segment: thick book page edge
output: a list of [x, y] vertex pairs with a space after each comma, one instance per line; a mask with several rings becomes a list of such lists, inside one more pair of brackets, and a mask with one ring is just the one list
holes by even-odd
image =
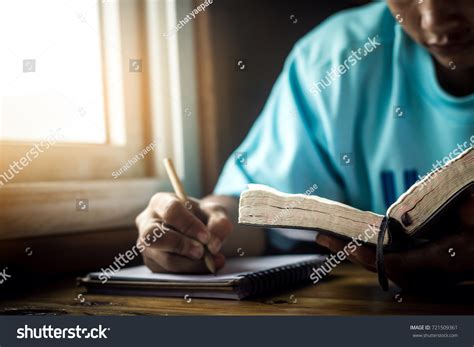
[[[399, 198], [387, 209], [387, 216], [396, 220], [405, 228], [407, 234], [411, 234], [416, 231], [420, 224], [423, 224], [424, 222], [419, 223], [408, 226], [405, 226], [402, 220], [402, 217], [405, 212], [412, 210], [415, 206], [408, 205], [407, 200], [417, 191], [421, 189], [427, 189], [427, 194], [429, 194], [429, 188], [433, 183], [429, 182], [442, 180], [446, 176], [453, 164], [461, 160], [466, 157], [474, 155], [474, 149], [470, 147], [454, 158], [448, 161], [441, 169], [427, 175], [422, 179], [413, 184], [406, 192], [399, 196]], [[446, 196], [446, 202], [453, 196]], [[472, 177], [469, 184], [468, 181], [467, 185], [471, 184], [474, 180]], [[426, 216], [425, 221], [429, 219], [432, 216]], [[424, 188], [425, 185], [428, 186]]]
[[[267, 192], [282, 198], [291, 199], [309, 199], [327, 205], [337, 206], [360, 213], [368, 215], [376, 222], [365, 225], [364, 227], [357, 236], [362, 235], [368, 229], [377, 229], [377, 234], [367, 241], [372, 244], [377, 244], [377, 236], [383, 216], [370, 211], [364, 211], [342, 203], [314, 195], [298, 194], [291, 194], [282, 192], [268, 186], [259, 184], [249, 184], [247, 189], [241, 193], [239, 204], [239, 223], [252, 226], [271, 227], [277, 227], [291, 229], [308, 229], [315, 230], [335, 236], [339, 236], [350, 240], [352, 235], [350, 235], [340, 230], [339, 232], [322, 228], [316, 224], [308, 225], [296, 225], [285, 223], [257, 223], [253, 221], [249, 221], [245, 216], [248, 214], [243, 211], [249, 207], [243, 205], [242, 201], [244, 201], [248, 193], [259, 191]], [[390, 233], [386, 233], [383, 244], [386, 245], [390, 244], [391, 238]], [[290, 210], [293, 208], [288, 208], [284, 210]]]
[[364, 211], [343, 203], [338, 202], [333, 200], [321, 197], [316, 195], [296, 194], [285, 193], [278, 190], [274, 188], [261, 184], [248, 184], [248, 189], [242, 192], [241, 195], [247, 192], [257, 190], [266, 191], [285, 198], [293, 198], [295, 197], [314, 200], [328, 205], [339, 206], [350, 209], [354, 211], [370, 214], [373, 216], [375, 216], [383, 218], [383, 216], [378, 214], [371, 211]]

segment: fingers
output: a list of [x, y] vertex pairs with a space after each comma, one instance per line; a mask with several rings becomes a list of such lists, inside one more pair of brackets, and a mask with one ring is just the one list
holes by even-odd
[[213, 254], [218, 254], [222, 246], [225, 239], [229, 236], [233, 229], [232, 223], [225, 212], [221, 210], [211, 212], [209, 217], [207, 226], [211, 236], [208, 246], [209, 251]]
[[153, 255], [163, 252], [169, 252], [184, 256], [188, 258], [197, 260], [202, 258], [204, 254], [204, 246], [198, 241], [190, 238], [169, 228], [161, 230], [157, 233], [155, 227], [155, 230], [146, 234], [147, 236], [151, 235], [156, 236], [151, 238], [153, 240], [159, 237], [155, 242], [150, 242], [146, 245], [145, 240], [140, 239], [139, 242], [142, 242], [146, 246], [150, 248], [148, 254]]
[[[143, 255], [145, 263], [152, 271], [159, 272], [181, 272], [208, 273], [209, 271], [203, 259], [204, 251], [204, 246], [198, 241], [190, 238], [172, 229], [165, 226], [154, 218], [149, 224], [144, 226], [137, 243], [139, 249], [143, 249]], [[225, 258], [221, 253], [213, 255], [217, 271], [225, 265]]]
[[347, 242], [337, 238], [319, 233], [317, 234], [316, 242], [320, 245], [329, 249], [334, 253], [343, 252], [351, 262], [358, 264], [364, 267], [370, 271], [376, 271], [376, 259], [375, 250], [367, 246], [363, 245], [359, 245], [353, 241]]
[[149, 254], [156, 254], [160, 252], [170, 252], [184, 256], [193, 259], [201, 259], [204, 254], [204, 248], [203, 244], [178, 232], [167, 226], [162, 222], [157, 219], [151, 219], [147, 225], [144, 221], [141, 225], [140, 235], [137, 242], [151, 249], [150, 249]]
[[143, 250], [143, 256], [146, 264], [152, 271], [209, 273], [203, 258], [207, 246], [212, 255], [217, 269], [223, 268], [226, 259], [220, 251], [223, 243], [232, 231], [233, 226], [224, 208], [218, 204], [203, 204], [204, 208], [200, 207], [201, 201], [190, 199], [183, 204], [173, 193], [157, 193], [151, 200], [149, 205], [136, 219], [136, 223], [139, 230], [139, 238], [137, 242]]
[[337, 238], [326, 235], [319, 233], [318, 233], [316, 237], [316, 242], [322, 246], [327, 248], [334, 252], [336, 252], [342, 249], [346, 243]]
[[[165, 252], [159, 252], [161, 253], [151, 256], [151, 257], [145, 254], [144, 259], [145, 264], [154, 272], [168, 272], [191, 273], [210, 273], [203, 260], [199, 261], [191, 260], [182, 256]], [[213, 255], [217, 271], [225, 265], [225, 258], [220, 252], [219, 254]]]
[[211, 236], [204, 223], [196, 216], [203, 213], [199, 211], [199, 207], [190, 200], [188, 204], [189, 210], [174, 194], [158, 193], [151, 199], [150, 208], [167, 222], [165, 223], [177, 231], [189, 237], [199, 241], [205, 244], [209, 242]]

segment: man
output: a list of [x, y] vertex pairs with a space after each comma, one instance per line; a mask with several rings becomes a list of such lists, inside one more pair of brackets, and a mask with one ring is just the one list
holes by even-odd
[[[163, 220], [172, 227], [166, 238], [144, 251], [145, 263], [154, 271], [200, 272], [206, 270], [202, 259], [204, 243], [214, 256], [218, 269], [224, 265], [226, 255], [235, 255], [237, 248], [245, 249], [247, 254], [261, 254], [265, 246], [265, 234], [263, 230], [236, 225], [238, 196], [248, 183], [263, 183], [289, 193], [302, 193], [316, 183], [318, 195], [343, 202], [358, 208], [383, 213], [390, 204], [414, 182], [448, 157], [474, 144], [474, 2], [470, 0], [387, 0], [387, 3], [378, 3], [343, 12], [333, 16], [298, 42], [289, 56], [261, 115], [236, 153], [244, 153], [245, 160], [238, 160], [233, 156], [228, 160], [213, 195], [195, 201], [192, 210], [186, 209], [171, 193], [158, 193], [152, 198], [148, 207], [137, 219], [140, 240]], [[430, 277], [442, 276], [446, 284], [474, 278], [474, 201], [470, 192], [447, 221], [456, 221], [450, 227], [456, 231], [420, 249], [386, 255], [386, 270], [389, 277], [403, 287], [427, 284]], [[375, 271], [374, 249], [363, 245], [352, 252], [349, 259]], [[342, 249], [346, 242], [320, 234], [316, 241], [334, 252]], [[451, 248], [457, 253], [454, 263], [447, 251]]]

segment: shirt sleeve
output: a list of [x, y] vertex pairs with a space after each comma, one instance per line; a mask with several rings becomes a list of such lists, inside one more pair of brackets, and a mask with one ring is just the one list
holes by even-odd
[[250, 183], [258, 183], [271, 186], [281, 191], [291, 193], [304, 193], [314, 187], [318, 188], [312, 193], [339, 201], [345, 200], [341, 179], [338, 174], [327, 147], [327, 133], [324, 119], [328, 119], [323, 106], [318, 108], [318, 104], [322, 105], [310, 91], [305, 77], [305, 60], [303, 54], [294, 49], [287, 59], [283, 70], [276, 82], [269, 98], [263, 110], [243, 142], [227, 160], [214, 191], [218, 195], [238, 195]]

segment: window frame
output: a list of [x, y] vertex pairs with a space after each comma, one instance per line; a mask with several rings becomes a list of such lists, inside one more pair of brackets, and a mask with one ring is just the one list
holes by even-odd
[[[162, 167], [162, 158], [169, 156], [174, 159], [177, 169], [189, 195], [199, 196], [201, 186], [195, 71], [193, 26], [189, 24], [175, 35], [165, 38], [163, 34], [194, 8], [191, 0], [170, 0], [162, 1], [150, 0], [133, 2], [120, 1], [121, 30], [128, 29], [123, 27], [124, 19], [133, 11], [137, 18], [145, 18], [129, 25], [142, 25], [141, 30], [135, 33], [144, 33], [142, 56], [143, 60], [143, 77], [140, 81], [142, 89], [144, 116], [142, 120], [143, 129], [127, 123], [127, 137], [132, 134], [140, 144], [140, 148], [124, 152], [123, 147], [106, 145], [75, 145], [56, 144], [55, 148], [65, 150], [64, 155], [71, 157], [75, 150], [90, 149], [98, 161], [112, 152], [126, 161], [155, 139], [158, 148], [146, 155], [151, 157], [145, 169], [144, 177], [93, 179], [93, 172], [67, 181], [59, 180], [44, 182], [10, 182], [0, 188], [0, 240], [115, 229], [133, 226], [135, 217], [148, 203], [150, 197], [157, 191], [170, 191], [171, 187]], [[4, 158], [16, 160], [32, 145], [24, 143], [1, 143]], [[89, 199], [88, 212], [76, 210], [77, 199]], [[125, 114], [134, 114], [133, 105], [125, 104]], [[123, 35], [122, 40], [133, 40], [133, 36]], [[125, 88], [135, 88], [137, 85], [124, 83]], [[99, 2], [99, 6], [106, 6], [107, 2]], [[54, 155], [52, 150], [44, 155]], [[62, 157], [58, 154], [57, 160]]]
[[[138, 121], [134, 118], [136, 114], [147, 114], [147, 106], [144, 102], [145, 79], [141, 73], [127, 73], [127, 58], [131, 59], [144, 54], [144, 45], [136, 42], [142, 42], [133, 38], [145, 36], [144, 28], [139, 19], [142, 10], [138, 2], [103, 2], [97, 0], [97, 7], [99, 18], [102, 81], [104, 104], [103, 114], [106, 127], [106, 144], [57, 142], [41, 155], [41, 159], [30, 162], [31, 170], [26, 170], [13, 181], [25, 182], [79, 180], [109, 179], [112, 172], [145, 147], [143, 134], [145, 126], [145, 121], [144, 117]], [[37, 143], [42, 141], [22, 141], [0, 140], [3, 150], [0, 159], [0, 172], [5, 172], [8, 168], [9, 164], [22, 157]], [[126, 143], [119, 143], [111, 133], [111, 121], [112, 103], [121, 105], [114, 107], [124, 116], [124, 123]], [[144, 163], [139, 163], [131, 168], [124, 177], [145, 177], [148, 171]], [[115, 38], [107, 36], [119, 35], [122, 32], [127, 32], [130, 36], [125, 36], [118, 43]], [[114, 71], [108, 66], [117, 66], [121, 67], [120, 71]], [[65, 158], [74, 158], [62, 167]], [[119, 86], [119, 93], [115, 92], [115, 85]]]

